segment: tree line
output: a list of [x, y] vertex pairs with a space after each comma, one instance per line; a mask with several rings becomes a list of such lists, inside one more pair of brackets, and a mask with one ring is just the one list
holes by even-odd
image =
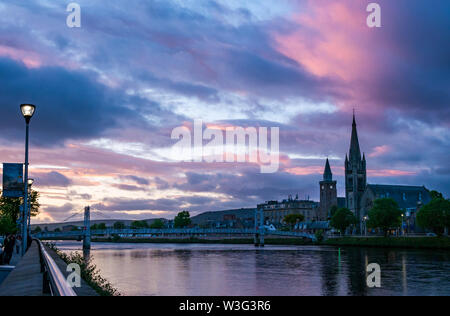
[[[423, 228], [431, 231], [439, 236], [443, 235], [446, 228], [450, 227], [450, 201], [444, 198], [443, 194], [436, 191], [430, 191], [431, 199], [429, 203], [420, 208], [416, 216], [416, 220], [418, 225]], [[404, 210], [400, 209], [396, 201], [391, 198], [382, 198], [374, 201], [374, 205], [368, 213], [368, 217], [366, 223], [367, 227], [373, 229], [379, 229], [384, 232], [385, 236], [388, 236], [390, 230], [399, 228], [402, 223], [402, 218], [405, 214]], [[331, 210], [331, 217], [330, 226], [339, 230], [342, 234], [350, 227], [360, 222], [348, 208], [341, 208], [333, 207]]]

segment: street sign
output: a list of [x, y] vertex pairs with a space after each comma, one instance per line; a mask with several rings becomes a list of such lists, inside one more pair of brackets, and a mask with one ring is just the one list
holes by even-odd
[[23, 181], [23, 164], [11, 163], [3, 163], [3, 191], [2, 193], [4, 197], [14, 198], [23, 197], [24, 184]]

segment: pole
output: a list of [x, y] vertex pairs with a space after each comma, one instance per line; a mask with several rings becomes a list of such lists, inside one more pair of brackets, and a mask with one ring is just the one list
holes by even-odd
[[84, 223], [85, 229], [84, 234], [83, 245], [83, 249], [85, 249], [86, 250], [91, 248], [91, 241], [90, 222], [90, 207], [88, 206], [89, 207], [85, 207], [84, 218]]
[[32, 235], [30, 234], [31, 232], [31, 186], [30, 189], [28, 204], [28, 209], [29, 209], [27, 221], [27, 232], [28, 234], [26, 235]]
[[24, 211], [22, 223], [22, 256], [24, 255], [27, 249], [27, 236], [28, 230], [27, 226], [28, 208], [28, 158], [29, 136], [29, 122], [26, 122], [26, 130], [25, 153], [25, 164], [24, 187]]
[[258, 209], [255, 209], [254, 227], [255, 231], [254, 238], [254, 244], [256, 247], [259, 246], [258, 235]]
[[264, 212], [262, 207], [260, 210], [260, 247], [264, 247], [264, 233], [265, 229], [264, 224], [265, 226], [264, 219]]

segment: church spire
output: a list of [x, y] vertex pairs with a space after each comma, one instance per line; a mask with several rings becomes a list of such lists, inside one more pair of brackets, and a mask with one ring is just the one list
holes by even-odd
[[351, 162], [357, 161], [361, 161], [361, 154], [358, 137], [357, 132], [357, 127], [356, 122], [355, 113], [353, 113], [352, 133], [351, 137], [351, 141], [349, 153], [349, 157]]
[[325, 168], [323, 175], [323, 180], [326, 181], [332, 181], [332, 174], [329, 162], [329, 160], [327, 157]]

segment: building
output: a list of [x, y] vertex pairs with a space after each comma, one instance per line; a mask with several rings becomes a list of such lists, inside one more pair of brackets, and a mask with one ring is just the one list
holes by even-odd
[[328, 159], [327, 158], [323, 176], [323, 180], [319, 182], [320, 186], [320, 205], [318, 215], [321, 221], [327, 220], [328, 216], [329, 216], [330, 210], [333, 206], [338, 206], [337, 189], [337, 181], [333, 181], [333, 177]]
[[[429, 191], [423, 186], [389, 185], [371, 184], [367, 184], [366, 160], [364, 153], [361, 158], [361, 152], [358, 137], [355, 115], [353, 115], [353, 119], [351, 139], [349, 154], [345, 159], [345, 179], [346, 207], [350, 209], [360, 221], [360, 225], [356, 228], [362, 233], [364, 217], [368, 216], [368, 212], [373, 206], [374, 200], [381, 198], [391, 198], [395, 200], [401, 209], [405, 210], [405, 217], [404, 228], [408, 228], [409, 231], [422, 231], [417, 226], [415, 221], [416, 215], [421, 206], [429, 203], [431, 199]], [[328, 200], [324, 205], [329, 202]]]
[[278, 201], [268, 201], [264, 204], [260, 204], [256, 207], [259, 209], [263, 209], [265, 221], [276, 225], [282, 224], [285, 216], [291, 214], [301, 214], [305, 217], [304, 221], [307, 222], [315, 221], [319, 220], [319, 203], [314, 201], [308, 200], [299, 200], [298, 196], [294, 200], [291, 195], [289, 198], [280, 202]]
[[349, 154], [345, 159], [345, 182], [346, 204], [347, 208], [353, 212], [357, 218], [361, 218], [360, 213], [361, 199], [366, 188], [367, 178], [365, 154], [361, 159], [361, 154], [358, 137], [355, 115], [353, 115], [353, 119], [351, 140]]
[[424, 205], [430, 202], [431, 198], [429, 190], [422, 186], [387, 185], [368, 184], [361, 200], [361, 221], [364, 216], [367, 216], [374, 203], [374, 200], [381, 198], [391, 198], [396, 201], [400, 209], [404, 210], [405, 214], [404, 223], [404, 228], [408, 231], [414, 231], [419, 232], [421, 229], [416, 224], [416, 215], [419, 209]]

